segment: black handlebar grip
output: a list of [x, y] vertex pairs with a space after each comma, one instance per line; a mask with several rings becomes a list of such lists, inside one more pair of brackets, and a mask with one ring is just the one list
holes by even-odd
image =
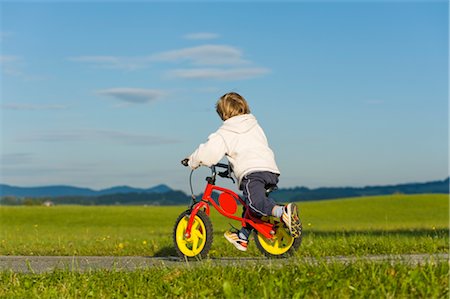
[[218, 163], [215, 165], [214, 166], [228, 169], [229, 167], [229, 165], [221, 163]]
[[186, 158], [182, 160], [181, 163], [183, 165], [187, 167], [188, 165], [189, 160], [190, 159]]
[[222, 172], [219, 172], [218, 174], [220, 177], [227, 178], [229, 177], [229, 173], [227, 169], [226, 171]]

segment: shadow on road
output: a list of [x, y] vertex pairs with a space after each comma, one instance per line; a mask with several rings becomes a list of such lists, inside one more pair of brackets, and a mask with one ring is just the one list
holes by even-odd
[[166, 246], [155, 252], [155, 254], [151, 257], [164, 257], [177, 256], [176, 250], [175, 250], [174, 246]]

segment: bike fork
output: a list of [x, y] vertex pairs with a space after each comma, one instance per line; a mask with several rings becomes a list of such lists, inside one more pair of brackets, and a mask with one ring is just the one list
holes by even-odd
[[192, 226], [194, 222], [196, 216], [199, 210], [204, 209], [205, 209], [207, 215], [209, 216], [210, 212], [210, 208], [208, 204], [206, 202], [202, 201], [201, 201], [196, 204], [193, 207], [190, 214], [188, 224], [185, 232], [185, 236], [186, 238], [190, 238], [191, 234]]

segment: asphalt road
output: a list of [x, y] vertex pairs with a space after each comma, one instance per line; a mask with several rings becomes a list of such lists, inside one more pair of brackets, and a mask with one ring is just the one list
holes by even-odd
[[103, 269], [117, 271], [130, 271], [152, 267], [194, 267], [206, 264], [217, 265], [247, 266], [250, 265], [264, 265], [276, 267], [291, 263], [307, 263], [311, 264], [320, 263], [332, 263], [336, 262], [349, 264], [361, 261], [383, 262], [387, 261], [393, 264], [398, 263], [402, 263], [415, 265], [445, 261], [449, 262], [449, 253], [443, 253], [441, 254], [375, 255], [356, 257], [335, 256], [331, 257], [315, 258], [311, 257], [278, 259], [269, 259], [261, 257], [249, 258], [212, 258], [201, 261], [187, 261], [174, 257], [156, 257], [134, 256], [0, 256], [0, 271], [11, 271], [19, 273], [40, 273], [51, 272], [55, 270], [66, 270], [80, 272]]

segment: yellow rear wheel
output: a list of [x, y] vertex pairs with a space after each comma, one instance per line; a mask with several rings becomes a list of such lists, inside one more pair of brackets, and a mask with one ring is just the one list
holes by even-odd
[[179, 256], [191, 258], [198, 257], [206, 257], [210, 249], [212, 241], [212, 226], [208, 216], [203, 211], [199, 211], [195, 217], [189, 238], [185, 235], [190, 217], [190, 211], [188, 210], [180, 215], [175, 223], [173, 235], [175, 248]]
[[258, 248], [262, 253], [268, 257], [285, 257], [293, 255], [298, 248], [301, 244], [301, 235], [297, 238], [292, 237], [288, 232], [284, 225], [281, 224], [281, 223], [276, 226], [275, 235], [270, 239], [265, 238], [260, 232], [256, 232], [255, 242]]

